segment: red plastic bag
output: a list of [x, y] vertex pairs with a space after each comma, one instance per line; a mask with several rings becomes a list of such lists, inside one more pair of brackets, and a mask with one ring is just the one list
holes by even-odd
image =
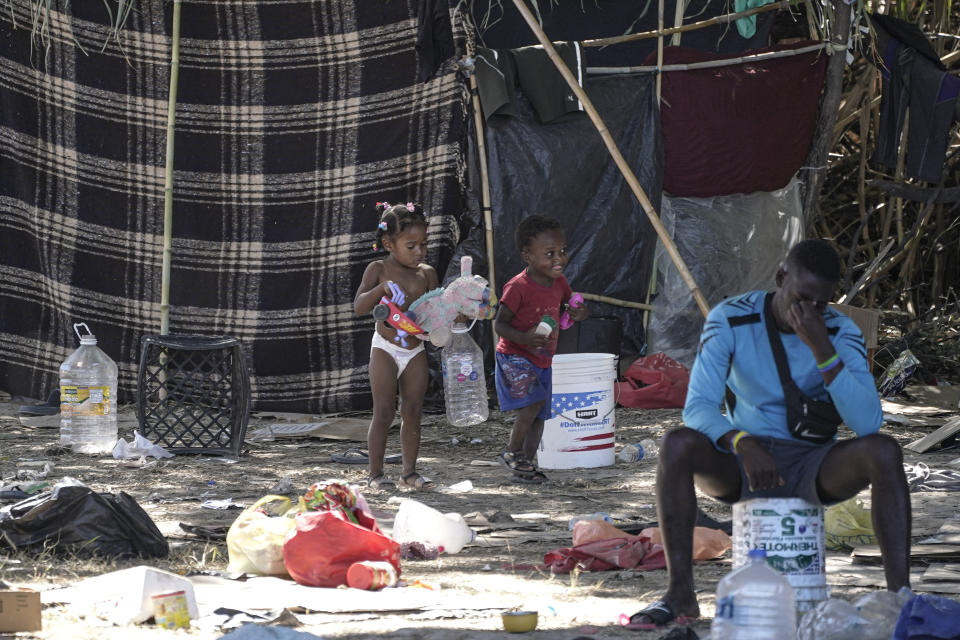
[[356, 512], [359, 524], [346, 520], [342, 510], [299, 513], [295, 518], [296, 526], [288, 535], [283, 546], [284, 563], [291, 577], [299, 584], [320, 587], [336, 587], [346, 583], [347, 570], [354, 562], [369, 561], [388, 561], [400, 574], [400, 551], [398, 543], [381, 533], [374, 519], [366, 513]]
[[680, 408], [684, 406], [690, 375], [688, 370], [682, 365], [661, 352], [635, 360], [624, 374], [624, 380], [617, 383], [617, 401], [621, 406], [633, 408]]

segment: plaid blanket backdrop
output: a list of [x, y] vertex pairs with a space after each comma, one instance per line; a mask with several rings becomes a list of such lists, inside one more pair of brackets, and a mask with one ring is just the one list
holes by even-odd
[[[370, 406], [367, 367], [372, 320], [355, 316], [351, 304], [364, 267], [378, 256], [372, 250], [378, 200], [423, 202], [430, 220], [428, 261], [442, 270], [459, 239], [466, 124], [463, 88], [449, 68], [423, 83], [417, 81], [417, 0], [190, 0], [183, 3], [176, 131], [170, 333], [236, 336], [244, 342], [251, 368], [253, 398], [256, 408], [320, 412], [358, 409]], [[159, 333], [167, 102], [170, 66], [172, 3], [162, 0], [138, 0], [118, 39], [108, 39], [108, 13], [102, 1], [53, 0], [45, 42], [31, 44], [31, 1], [3, 0], [0, 12], [0, 390], [40, 398], [57, 386], [58, 366], [77, 345], [72, 323], [85, 321], [120, 368], [120, 401], [133, 401], [142, 335]]]

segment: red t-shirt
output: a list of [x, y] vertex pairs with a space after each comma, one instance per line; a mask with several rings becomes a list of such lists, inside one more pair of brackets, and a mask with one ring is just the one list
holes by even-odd
[[[525, 332], [540, 323], [542, 316], [547, 315], [553, 318], [558, 326], [562, 305], [572, 296], [572, 290], [564, 276], [554, 279], [550, 286], [544, 286], [534, 281], [524, 270], [505, 284], [500, 302], [508, 307], [515, 314], [510, 324], [513, 328]], [[552, 357], [556, 350], [559, 330], [554, 328], [547, 347], [536, 349], [507, 340], [501, 336], [497, 348], [498, 352], [523, 356], [536, 366], [542, 368], [551, 367]]]

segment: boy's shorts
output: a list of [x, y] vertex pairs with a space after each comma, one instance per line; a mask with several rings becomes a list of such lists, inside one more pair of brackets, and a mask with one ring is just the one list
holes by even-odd
[[552, 393], [552, 368], [539, 368], [522, 356], [495, 352], [496, 363], [495, 376], [497, 394], [501, 411], [507, 411], [522, 408], [543, 401], [543, 405], [536, 417], [545, 421], [552, 417], [551, 401]]

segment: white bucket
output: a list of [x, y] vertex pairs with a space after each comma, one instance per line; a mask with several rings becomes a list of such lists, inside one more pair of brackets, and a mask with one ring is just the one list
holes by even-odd
[[799, 498], [759, 498], [736, 503], [733, 507], [733, 565], [735, 569], [745, 564], [750, 549], [766, 549], [768, 564], [786, 577], [795, 590], [797, 612], [804, 612], [814, 608], [818, 602], [827, 598], [829, 594], [826, 582], [825, 563], [824, 516], [823, 507], [811, 504]]
[[614, 384], [616, 377], [616, 362], [614, 354], [602, 353], [557, 354], [552, 360], [552, 394], [551, 403], [554, 417], [545, 421], [543, 434], [537, 456], [539, 466], [548, 469], [561, 469], [608, 466], [614, 464], [615, 407]]

